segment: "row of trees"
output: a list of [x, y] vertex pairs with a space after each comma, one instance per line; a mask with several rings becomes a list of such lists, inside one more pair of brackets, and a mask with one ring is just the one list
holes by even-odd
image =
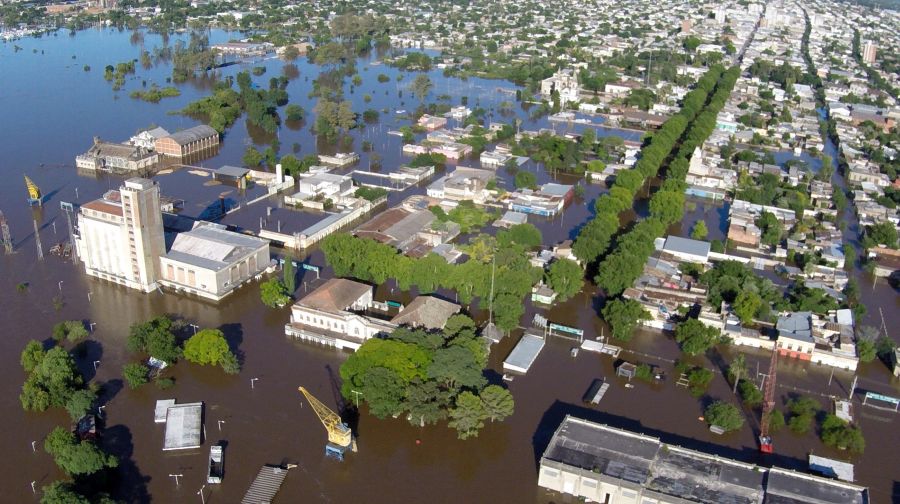
[[531, 287], [541, 279], [543, 271], [530, 265], [525, 254], [526, 246], [514, 242], [499, 248], [489, 243], [486, 251], [461, 264], [449, 264], [439, 256], [433, 253], [417, 260], [400, 253], [392, 246], [342, 233], [332, 235], [323, 240], [322, 249], [336, 276], [351, 277], [380, 284], [393, 277], [403, 291], [415, 285], [421, 293], [433, 292], [440, 287], [455, 291], [462, 303], [471, 303], [477, 298], [483, 306], [490, 298], [492, 263], [495, 270], [495, 283], [493, 305], [496, 325], [502, 330], [508, 331], [517, 326], [524, 311], [523, 298], [531, 292]]
[[[55, 345], [47, 350], [39, 341], [32, 340], [27, 343], [20, 356], [20, 363], [28, 376], [22, 388], [20, 400], [25, 411], [44, 411], [51, 407], [65, 407], [74, 423], [91, 411], [96, 402], [99, 387], [87, 384], [78, 369], [74, 356], [62, 346]], [[90, 483], [86, 478], [118, 465], [118, 459], [105, 452], [91, 440], [80, 439], [67, 428], [57, 427], [44, 439], [44, 449], [70, 478], [77, 478], [76, 482], [66, 481], [56, 481], [42, 489], [42, 503], [70, 503], [91, 502], [85, 495], [91, 494], [96, 502], [111, 502], [105, 494], [96, 492], [96, 485]], [[64, 341], [75, 342], [87, 337], [88, 333], [81, 321], [64, 321], [55, 325], [52, 332], [53, 340], [60, 343]], [[77, 482], [85, 483], [76, 489]]]
[[666, 121], [659, 130], [652, 135], [641, 151], [640, 159], [632, 170], [619, 172], [609, 192], [600, 197], [595, 203], [596, 215], [581, 230], [573, 246], [573, 252], [584, 264], [593, 264], [609, 251], [614, 236], [620, 228], [619, 214], [632, 207], [638, 191], [648, 179], [655, 176], [676, 145], [690, 122], [699, 112], [723, 71], [722, 67], [714, 66], [699, 79], [696, 88], [686, 95], [680, 112]]
[[453, 315], [441, 333], [401, 327], [385, 338], [368, 340], [341, 365], [342, 395], [350, 401], [356, 391], [369, 407], [370, 412], [378, 418], [395, 417], [405, 413], [408, 421], [414, 425], [434, 424], [449, 418], [449, 426], [456, 429], [460, 440], [476, 436], [486, 420], [501, 421], [513, 413], [515, 403], [510, 393], [498, 385], [488, 385], [482, 370], [487, 365], [488, 351], [484, 340], [477, 336], [474, 321], [465, 315]]
[[[618, 238], [616, 250], [605, 258], [599, 265], [595, 281], [610, 296], [618, 295], [632, 284], [641, 273], [646, 260], [654, 251], [654, 240], [663, 234], [668, 226], [681, 220], [684, 210], [685, 177], [689, 168], [689, 160], [696, 148], [700, 147], [714, 129], [718, 112], [724, 105], [740, 73], [738, 66], [722, 72], [720, 67], [714, 67], [704, 77], [693, 92], [701, 91], [692, 98], [689, 94], [680, 113], [694, 118], [689, 127], [684, 128], [677, 154], [668, 165], [666, 181], [650, 200], [650, 217], [640, 222], [629, 232]], [[655, 151], [652, 157], [643, 155], [635, 168], [647, 177], [654, 175], [663, 161], [669, 156], [669, 151], [663, 152]], [[705, 99], [713, 89], [705, 78], [710, 75], [719, 77], [714, 92], [704, 109]], [[667, 136], [665, 144], [674, 148], [675, 140], [669, 141]], [[635, 177], [633, 184], [639, 182]], [[642, 161], [646, 170], [642, 170]], [[657, 134], [652, 140], [656, 142]]]

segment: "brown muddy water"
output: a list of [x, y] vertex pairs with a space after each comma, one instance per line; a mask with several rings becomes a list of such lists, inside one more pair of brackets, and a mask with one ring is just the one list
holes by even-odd
[[[483, 502], [538, 503], [571, 501], [537, 488], [537, 462], [548, 439], [566, 413], [662, 437], [664, 441], [752, 462], [803, 469], [807, 453], [847, 458], [821, 444], [814, 435], [776, 434], [776, 456], [759, 458], [752, 421], [738, 433], [716, 438], [698, 419], [707, 400], [732, 396], [724, 378], [717, 376], [707, 396], [698, 400], [674, 385], [672, 363], [680, 354], [670, 335], [641, 330], [628, 345], [624, 358], [661, 365], [670, 376], [663, 384], [625, 388], [609, 358], [583, 352], [573, 359], [568, 352], [575, 342], [553, 337], [528, 374], [508, 384], [516, 399], [516, 413], [504, 423], [488, 424], [478, 438], [460, 442], [446, 426], [418, 428], [401, 419], [378, 420], [362, 411], [357, 427], [359, 450], [340, 464], [324, 457], [325, 431], [296, 389], [303, 384], [326, 404], [336, 404], [332, 378], [347, 354], [289, 341], [282, 332], [290, 310], [268, 310], [261, 305], [256, 284], [247, 285], [218, 305], [168, 294], [143, 294], [85, 277], [78, 266], [50, 255], [46, 250], [66, 237], [65, 217], [59, 212], [59, 201], [86, 202], [121, 183], [121, 177], [79, 177], [71, 166], [73, 157], [87, 149], [93, 134], [120, 141], [154, 122], [172, 131], [195, 124], [191, 119], [165, 114], [208, 92], [209, 84], [201, 81], [182, 84], [180, 97], [154, 105], [131, 100], [126, 93], [141, 86], [141, 79], [162, 83], [170, 69], [165, 65], [139, 70], [123, 91], [114, 94], [102, 77], [102, 66], [137, 57], [139, 47], [129, 43], [129, 33], [104, 30], [16, 42], [23, 50], [15, 53], [11, 44], [0, 45], [0, 111], [0, 172], [8, 182], [0, 185], [0, 208], [9, 220], [17, 253], [0, 257], [0, 325], [3, 329], [0, 404], [6, 413], [4, 434], [0, 438], [0, 485], [4, 490], [3, 502], [35, 502], [31, 481], [39, 488], [64, 476], [41, 447], [43, 437], [55, 426], [69, 424], [65, 412], [23, 413], [17, 398], [24, 376], [17, 359], [27, 339], [47, 340], [54, 323], [75, 318], [96, 324], [90, 340], [77, 349], [79, 365], [86, 377], [104, 385], [102, 445], [121, 459], [111, 485], [113, 496], [127, 502], [199, 502], [210, 443], [226, 442], [224, 484], [204, 489], [206, 502], [238, 502], [262, 464], [294, 463], [277, 502]], [[133, 359], [123, 347], [129, 324], [167, 313], [203, 327], [221, 328], [241, 356], [244, 370], [236, 376], [182, 362], [175, 367], [176, 387], [164, 392], [149, 384], [134, 392], [122, 386], [121, 366]], [[858, 482], [871, 487], [874, 502], [888, 502], [900, 495], [900, 473], [894, 433], [897, 414], [861, 407], [859, 389], [899, 396], [898, 385], [882, 363], [862, 365], [856, 397], [857, 415], [868, 442], [865, 454], [856, 458]], [[166, 398], [204, 402], [204, 447], [179, 453], [163, 452], [163, 425], [153, 423], [154, 402]], [[853, 376], [837, 371], [829, 385], [830, 370], [783, 361], [779, 367], [780, 401], [799, 390], [846, 396]], [[529, 306], [523, 325], [541, 310], [553, 321], [582, 328], [590, 338], [608, 332], [596, 315], [597, 293], [588, 286], [582, 294], [548, 311]], [[451, 94], [454, 106], [462, 95], [489, 108], [510, 97], [495, 90], [510, 84], [474, 79], [463, 82], [432, 73], [436, 94]], [[601, 187], [591, 185], [585, 198], [570, 206], [563, 218], [537, 223], [548, 243], [571, 237], [588, 216]], [[897, 293], [883, 281], [868, 279], [862, 292], [869, 309], [867, 324], [880, 325], [879, 306], [883, 308], [889, 330], [900, 322]], [[366, 83], [350, 98], [363, 110], [362, 93], [378, 88], [374, 76], [381, 72], [392, 76], [388, 92], [373, 92], [373, 108], [405, 108], [396, 94], [413, 76], [395, 85], [395, 69], [358, 64]], [[401, 124], [392, 114], [382, 114], [382, 124], [353, 134], [357, 151], [362, 138], [372, 138], [388, 169], [402, 162], [398, 138], [385, 133]], [[226, 135], [219, 154], [201, 165], [238, 164], [246, 144], [261, 137], [240, 120]], [[306, 96], [318, 69], [302, 61], [287, 91], [309, 112], [314, 102]], [[311, 152], [316, 141], [307, 127], [281, 129], [282, 155], [298, 142], [302, 154]], [[610, 378], [614, 384], [598, 408], [585, 409], [579, 400], [593, 378]], [[30, 175], [49, 195], [43, 209], [27, 208], [22, 173]], [[519, 330], [492, 349], [490, 380], [499, 382], [501, 363], [518, 339]], [[712, 238], [721, 225], [723, 209], [699, 205], [690, 218], [709, 218]], [[696, 362], [720, 371], [736, 351], [727, 348]], [[255, 206], [225, 222], [252, 228], [263, 206]], [[45, 259], [37, 262], [32, 226], [34, 218], [40, 223]], [[748, 352], [749, 368], [766, 370], [768, 355]], [[266, 59], [264, 80], [281, 72], [282, 62]], [[298, 296], [321, 282], [310, 275], [300, 279]], [[400, 294], [380, 285], [378, 299], [397, 298]], [[207, 198], [198, 191], [178, 185], [186, 197]], [[213, 42], [231, 38], [234, 34], [212, 31]], [[149, 48], [162, 42], [148, 33], [143, 42]], [[529, 129], [550, 126], [544, 121], [525, 121]], [[237, 65], [222, 71], [230, 75], [252, 65]], [[321, 254], [315, 251], [308, 261], [323, 266]], [[422, 188], [391, 196], [392, 203]], [[30, 285], [26, 292], [16, 292], [20, 281]], [[52, 300], [59, 297], [65, 304], [57, 311]], [[539, 170], [529, 162], [523, 169]]]

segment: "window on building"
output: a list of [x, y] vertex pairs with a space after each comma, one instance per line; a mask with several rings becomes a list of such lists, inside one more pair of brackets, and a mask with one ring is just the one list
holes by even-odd
[[552, 478], [556, 478], [559, 476], [559, 472], [556, 470], [549, 468], [544, 468], [543, 472], [545, 476]]

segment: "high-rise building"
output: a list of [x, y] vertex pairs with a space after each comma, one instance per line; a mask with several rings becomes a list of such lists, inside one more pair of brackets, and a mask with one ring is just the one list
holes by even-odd
[[876, 44], [871, 41], [867, 41], [864, 46], [863, 51], [862, 57], [864, 62], [868, 64], [873, 64], [876, 58], [877, 48]]
[[142, 178], [131, 178], [117, 191], [109, 191], [101, 198], [82, 205], [79, 210], [77, 246], [79, 255], [84, 262], [86, 274], [111, 281], [146, 292], [156, 289], [159, 275], [159, 257], [165, 253], [165, 244], [160, 206], [160, 189], [155, 182]]

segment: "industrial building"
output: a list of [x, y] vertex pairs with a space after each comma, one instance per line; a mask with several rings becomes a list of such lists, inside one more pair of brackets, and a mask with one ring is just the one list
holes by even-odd
[[215, 301], [220, 300], [235, 290], [240, 285], [254, 278], [269, 266], [269, 242], [259, 238], [229, 231], [222, 225], [206, 222], [198, 222], [190, 231], [179, 233], [166, 254], [160, 258], [160, 284], [178, 291], [196, 295]]
[[198, 125], [169, 135], [156, 140], [155, 144], [155, 148], [158, 153], [164, 156], [180, 158], [209, 149], [219, 146], [220, 141], [218, 132], [210, 126], [204, 125]]
[[542, 487], [590, 501], [611, 504], [653, 503], [658, 504], [706, 503], [756, 504], [760, 503], [823, 504], [868, 504], [869, 497], [867, 488], [834, 480], [777, 468], [766, 468], [663, 443], [660, 439], [592, 422], [567, 415], [553, 436], [541, 459], [538, 484]]
[[165, 251], [162, 217], [160, 209], [160, 192], [158, 184], [145, 178], [131, 178], [117, 191], [110, 191], [101, 198], [82, 205], [78, 213], [78, 233], [76, 239], [78, 255], [84, 263], [86, 274], [148, 292], [157, 288], [158, 270], [158, 259]]
[[76, 168], [92, 171], [103, 171], [121, 173], [132, 172], [151, 168], [158, 163], [159, 157], [157, 153], [140, 146], [107, 142], [103, 141], [98, 137], [94, 137], [93, 144], [89, 150], [83, 154], [76, 156]]

